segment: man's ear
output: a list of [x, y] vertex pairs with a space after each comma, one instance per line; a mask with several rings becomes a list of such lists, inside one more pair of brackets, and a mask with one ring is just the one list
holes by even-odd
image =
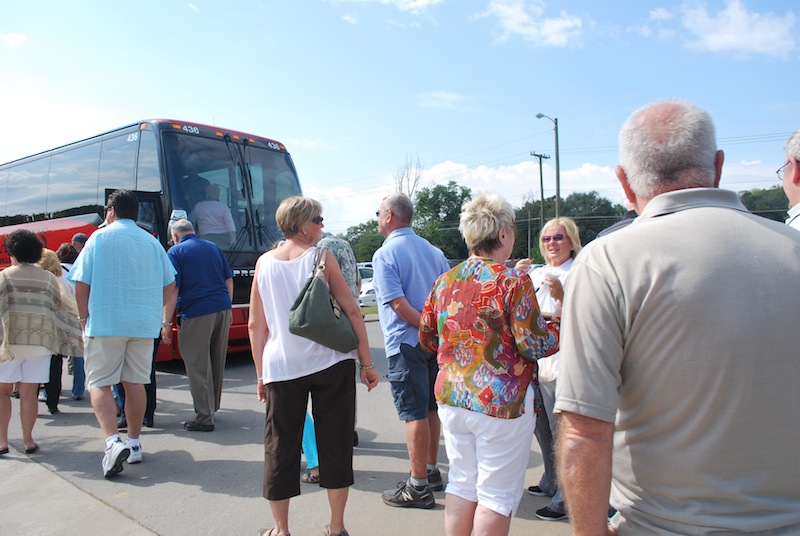
[[785, 170], [785, 175], [788, 175], [792, 184], [796, 186], [800, 186], [800, 163], [797, 158], [791, 156], [788, 160], [789, 164]]
[[619, 181], [626, 197], [629, 202], [636, 205], [636, 196], [630, 187], [626, 172], [622, 166], [617, 165], [615, 169], [615, 173]]
[[724, 152], [721, 150], [716, 151], [714, 167], [715, 165], [715, 172], [714, 187], [718, 189], [721, 178], [722, 169], [724, 161]]

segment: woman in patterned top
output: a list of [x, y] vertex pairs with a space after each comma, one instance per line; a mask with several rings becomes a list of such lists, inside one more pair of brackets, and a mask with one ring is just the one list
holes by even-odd
[[528, 275], [503, 266], [512, 252], [515, 236], [513, 207], [496, 194], [480, 193], [463, 207], [459, 229], [472, 256], [437, 279], [423, 310], [420, 326], [420, 342], [426, 350], [437, 353], [439, 371], [434, 388], [450, 467], [446, 492], [445, 529], [448, 536], [476, 534], [507, 534], [521, 497], [536, 417], [534, 410], [537, 380], [537, 359], [543, 356], [554, 342], [541, 316], [531, 281]]

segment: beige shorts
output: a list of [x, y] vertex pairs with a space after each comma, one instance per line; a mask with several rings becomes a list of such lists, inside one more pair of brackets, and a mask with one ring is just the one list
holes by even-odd
[[150, 338], [120, 337], [105, 336], [101, 337], [90, 337], [85, 339], [85, 359], [84, 363], [88, 389], [110, 386], [122, 381], [139, 384], [149, 384], [152, 364], [152, 357], [154, 346], [154, 339]]

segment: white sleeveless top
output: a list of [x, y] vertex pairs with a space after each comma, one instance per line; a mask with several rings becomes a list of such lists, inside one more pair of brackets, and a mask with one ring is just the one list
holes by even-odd
[[312, 270], [316, 247], [311, 247], [301, 256], [293, 260], [284, 261], [276, 259], [270, 251], [262, 255], [258, 271], [255, 276], [262, 300], [266, 321], [269, 331], [262, 359], [262, 374], [264, 383], [291, 380], [306, 376], [326, 369], [343, 360], [357, 358], [357, 351], [341, 353], [289, 332], [289, 311]]

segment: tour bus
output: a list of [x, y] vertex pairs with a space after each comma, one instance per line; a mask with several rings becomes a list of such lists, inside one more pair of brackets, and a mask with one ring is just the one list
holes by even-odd
[[[284, 198], [302, 194], [295, 167], [284, 145], [271, 139], [205, 125], [172, 120], [155, 119], [141, 121], [47, 151], [0, 165], [0, 270], [11, 264], [5, 245], [5, 235], [19, 228], [26, 228], [38, 234], [48, 249], [55, 250], [79, 231], [89, 235], [102, 224], [107, 195], [115, 189], [134, 190], [141, 202], [137, 224], [168, 247], [170, 220], [185, 217], [192, 219], [194, 206], [212, 196], [228, 208], [236, 230], [224, 240], [213, 237], [226, 255], [234, 274], [233, 317], [229, 341], [229, 352], [247, 351], [249, 347], [247, 328], [249, 293], [256, 259], [282, 237], [275, 221], [275, 210]], [[159, 361], [181, 358], [175, 335], [172, 345], [160, 345]]]

